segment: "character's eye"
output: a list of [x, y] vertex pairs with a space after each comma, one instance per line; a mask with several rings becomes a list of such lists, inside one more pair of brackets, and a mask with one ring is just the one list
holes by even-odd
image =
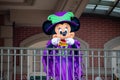
[[59, 33], [62, 34], [62, 29], [59, 28]]
[[64, 32], [68, 33], [68, 29], [66, 27]]

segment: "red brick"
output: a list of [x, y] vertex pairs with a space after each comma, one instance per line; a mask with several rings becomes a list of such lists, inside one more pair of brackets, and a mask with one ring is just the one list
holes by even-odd
[[0, 38], [0, 47], [3, 47], [4, 45], [4, 39], [2, 38]]
[[0, 25], [4, 25], [4, 15], [0, 15]]
[[116, 37], [120, 36], [120, 22], [119, 24], [120, 19], [115, 18], [111, 19], [112, 18], [107, 18], [96, 16], [92, 16], [84, 15], [80, 17], [81, 25], [81, 27], [79, 31], [77, 33], [76, 31], [76, 36], [87, 42], [89, 44], [90, 48], [103, 48], [105, 43], [110, 40]]
[[29, 37], [42, 32], [41, 27], [28, 27], [24, 26], [26, 27], [15, 27], [13, 33], [14, 31], [13, 36], [14, 36], [13, 40], [14, 44], [13, 45], [17, 47], [19, 46], [20, 42]]

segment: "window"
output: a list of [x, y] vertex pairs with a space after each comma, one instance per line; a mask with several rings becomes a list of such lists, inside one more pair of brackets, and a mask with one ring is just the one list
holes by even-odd
[[89, 0], [88, 6], [87, 4], [85, 11], [83, 12], [86, 13], [90, 13], [99, 14], [105, 15], [109, 16], [107, 15], [111, 16], [120, 17], [120, 1], [118, 0]]

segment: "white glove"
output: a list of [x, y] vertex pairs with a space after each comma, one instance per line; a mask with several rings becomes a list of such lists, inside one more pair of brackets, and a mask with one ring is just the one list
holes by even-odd
[[60, 38], [53, 38], [51, 41], [53, 45], [58, 45], [58, 44], [60, 40]]
[[75, 42], [73, 38], [68, 38], [67, 37], [66, 42], [68, 45], [73, 45], [74, 43]]

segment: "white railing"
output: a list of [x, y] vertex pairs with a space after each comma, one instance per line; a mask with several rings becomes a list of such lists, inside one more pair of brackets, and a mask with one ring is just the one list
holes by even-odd
[[[78, 64], [82, 65], [82, 70], [83, 72], [81, 77], [80, 75], [78, 80], [119, 80], [120, 78], [120, 50], [113, 50], [95, 49], [87, 49], [83, 50], [79, 49], [51, 49], [43, 48], [38, 49], [28, 48], [16, 48], [14, 47], [10, 48], [4, 47], [0, 47], [0, 80], [46, 80], [48, 76], [45, 75], [47, 74], [43, 71], [44, 67], [42, 63], [43, 56], [44, 56], [43, 54], [46, 49], [47, 53], [47, 56], [59, 56], [61, 60], [61, 57], [65, 57], [66, 58], [70, 56], [74, 59], [75, 56], [82, 56], [82, 61]], [[61, 55], [63, 54], [55, 55], [57, 54], [51, 55], [49, 55], [49, 51], [52, 50], [58, 50], [59, 52], [66, 51], [67, 51], [67, 55]], [[79, 55], [75, 55], [75, 51], [79, 51], [80, 53]], [[73, 52], [72, 53], [72, 55], [68, 55], [69, 51]], [[73, 80], [76, 80], [74, 76], [74, 73], [73, 76]], [[48, 71], [48, 65], [47, 67], [47, 73]], [[68, 80], [68, 77], [66, 77], [67, 79], [65, 80]], [[61, 80], [62, 80], [62, 78], [58, 79]], [[52, 64], [56, 65], [55, 63]], [[54, 74], [53, 79], [55, 76]], [[74, 62], [73, 65], [74, 67]], [[47, 60], [49, 60], [48, 58]], [[53, 62], [55, 62], [54, 60]], [[66, 74], [68, 74], [67, 72]], [[55, 80], [54, 78], [53, 80]], [[73, 70], [74, 72], [74, 69]]]

